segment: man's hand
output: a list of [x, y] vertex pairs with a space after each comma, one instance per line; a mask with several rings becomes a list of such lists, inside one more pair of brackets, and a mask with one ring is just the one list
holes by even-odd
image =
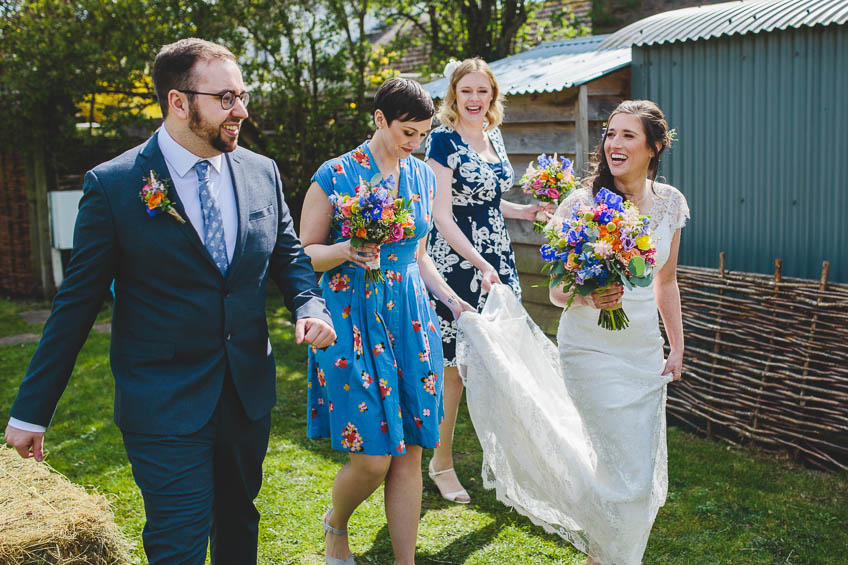
[[327, 347], [335, 342], [336, 338], [336, 334], [332, 326], [324, 321], [317, 318], [303, 318], [296, 321], [295, 329], [295, 338], [297, 344], [306, 343], [320, 349]]
[[5, 432], [5, 442], [17, 450], [21, 457], [26, 458], [34, 457], [37, 462], [43, 462], [43, 454], [44, 432], [29, 432], [7, 425]]

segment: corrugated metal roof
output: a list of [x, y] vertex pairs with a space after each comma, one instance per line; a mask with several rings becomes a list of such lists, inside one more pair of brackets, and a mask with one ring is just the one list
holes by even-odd
[[[609, 35], [599, 35], [561, 41], [547, 42], [525, 52], [489, 63], [504, 94], [509, 95], [559, 91], [586, 83], [630, 64], [631, 60], [630, 47], [600, 51], [595, 50]], [[423, 86], [435, 98], [442, 98], [448, 86], [448, 78], [443, 78]]]
[[666, 12], [643, 19], [625, 27], [610, 36], [600, 45], [599, 49], [617, 49], [625, 47], [698, 40], [730, 35], [756, 33], [820, 25], [843, 24], [848, 22], [848, 0], [741, 0], [732, 2], [688, 8]]

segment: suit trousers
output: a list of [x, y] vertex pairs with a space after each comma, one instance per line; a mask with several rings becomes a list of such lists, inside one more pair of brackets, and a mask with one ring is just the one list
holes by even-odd
[[146, 523], [142, 535], [144, 550], [151, 565], [204, 565], [209, 544], [212, 565], [249, 565], [257, 563], [258, 525], [260, 516], [253, 502], [260, 490], [262, 479], [262, 465], [267, 449], [270, 430], [270, 414], [253, 421], [247, 417], [228, 370], [217, 406], [210, 421], [197, 432], [186, 435], [152, 435], [123, 432], [124, 442], [135, 480], [142, 493], [146, 515]]

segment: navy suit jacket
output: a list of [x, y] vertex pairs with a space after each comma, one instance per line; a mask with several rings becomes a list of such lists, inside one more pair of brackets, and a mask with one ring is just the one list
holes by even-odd
[[[238, 232], [233, 259], [225, 277], [218, 270], [185, 213], [154, 135], [149, 141], [87, 172], [75, 228], [73, 252], [41, 339], [12, 408], [11, 417], [47, 427], [77, 358], [114, 277], [116, 298], [112, 322], [111, 365], [115, 380], [115, 423], [124, 431], [155, 434], [189, 434], [205, 426], [216, 407], [227, 369], [230, 373], [242, 404], [251, 420], [267, 415], [275, 402], [275, 365], [270, 346], [265, 310], [266, 282], [269, 276], [278, 284], [295, 318], [316, 317], [331, 323], [308, 256], [303, 252], [284, 199], [279, 171], [273, 161], [240, 147], [225, 156], [229, 164], [238, 207]], [[149, 217], [138, 194], [151, 170], [161, 179], [168, 179], [169, 197], [187, 223], [181, 224], [167, 213]]]

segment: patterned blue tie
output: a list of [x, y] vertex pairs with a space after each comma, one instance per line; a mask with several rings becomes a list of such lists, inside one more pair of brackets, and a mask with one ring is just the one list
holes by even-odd
[[198, 179], [199, 194], [205, 234], [205, 246], [222, 274], [226, 274], [229, 264], [225, 242], [222, 215], [216, 200], [209, 190], [209, 161], [201, 160], [196, 163], [195, 167]]

